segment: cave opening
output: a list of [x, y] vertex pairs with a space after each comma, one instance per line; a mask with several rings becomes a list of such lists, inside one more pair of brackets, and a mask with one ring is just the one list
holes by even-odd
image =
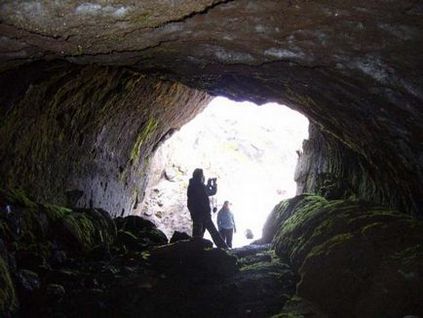
[[[200, 167], [204, 170], [206, 178], [217, 177], [218, 193], [210, 198], [211, 208], [220, 209], [226, 200], [230, 201], [235, 220], [237, 231], [233, 240], [233, 247], [243, 246], [261, 237], [262, 227], [273, 207], [282, 200], [296, 196], [296, 184], [294, 180], [295, 168], [303, 140], [308, 138], [308, 121], [306, 117], [288, 107], [274, 103], [269, 103], [259, 106], [250, 102], [236, 102], [223, 97], [216, 97], [209, 104], [204, 111], [176, 132], [159, 147], [151, 161], [151, 173], [144, 200], [135, 213], [154, 222], [170, 238], [174, 231], [185, 232], [191, 236], [192, 224], [186, 204], [186, 192], [188, 183], [194, 169]], [[217, 224], [217, 213], [212, 213], [212, 220]], [[247, 237], [247, 230], [252, 230], [253, 236]], [[207, 231], [205, 237], [211, 239]]]

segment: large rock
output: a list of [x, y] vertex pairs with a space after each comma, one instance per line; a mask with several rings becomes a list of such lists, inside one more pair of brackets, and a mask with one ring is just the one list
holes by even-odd
[[16, 293], [15, 288], [12, 282], [9, 271], [8, 266], [4, 259], [0, 256], [0, 314], [5, 317], [11, 317], [10, 315], [16, 311], [18, 307], [18, 301]]
[[298, 269], [301, 280], [296, 288], [299, 295], [316, 303], [331, 316], [354, 317], [400, 317], [408, 314], [423, 315], [423, 300], [421, 290], [423, 283], [423, 265], [421, 242], [423, 235], [423, 223], [394, 210], [389, 210], [360, 201], [327, 201], [319, 196], [303, 196], [299, 202], [297, 197], [283, 206], [287, 208], [297, 201], [297, 207], [293, 212], [289, 209], [279, 211], [282, 216], [285, 210], [289, 215], [280, 226], [273, 241], [277, 254], [283, 257], [287, 254], [294, 267]]
[[64, 216], [55, 234], [58, 239], [68, 245], [75, 248], [75, 251], [88, 252], [99, 245], [108, 246], [112, 245], [116, 237], [116, 227], [109, 214], [103, 210], [91, 209], [80, 209], [78, 210], [72, 211]]
[[144, 249], [149, 246], [163, 245], [169, 242], [165, 234], [161, 231], [151, 222], [139, 216], [131, 215], [124, 218], [121, 217], [114, 219], [115, 222], [119, 231], [118, 234], [118, 241], [123, 244], [135, 248], [140, 249]]
[[163, 271], [177, 275], [187, 275], [213, 279], [214, 276], [223, 277], [232, 275], [238, 270], [236, 257], [229, 255], [223, 249], [212, 248], [212, 242], [202, 239], [193, 239], [191, 240], [179, 241], [169, 245], [157, 248], [151, 251], [150, 259], [152, 263]]

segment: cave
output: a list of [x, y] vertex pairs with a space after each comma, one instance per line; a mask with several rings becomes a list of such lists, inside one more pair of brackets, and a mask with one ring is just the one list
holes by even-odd
[[[136, 208], [133, 213], [151, 221], [170, 238], [175, 231], [192, 234], [192, 223], [187, 204], [187, 189], [192, 173], [197, 167], [201, 167], [208, 177], [214, 177], [217, 181], [217, 193], [210, 197], [213, 223], [218, 224], [217, 217], [225, 201], [229, 201], [234, 220], [236, 232], [233, 238], [233, 247], [240, 247], [250, 243], [261, 234], [263, 225], [276, 202], [295, 196], [297, 188], [295, 180], [295, 170], [298, 157], [303, 141], [308, 138], [308, 120], [301, 114], [285, 106], [273, 103], [259, 106], [250, 102], [235, 102], [223, 97], [215, 97], [201, 113], [162, 143], [157, 149], [150, 162], [150, 174], [143, 201]], [[206, 232], [204, 237], [210, 239], [210, 235]]]
[[[290, 0], [278, 1], [220, 0], [176, 1], [1, 1], [0, 7], [0, 314], [5, 317], [147, 316], [208, 317], [423, 317], [423, 196], [422, 25], [423, 5], [418, 1], [322, 1]], [[133, 214], [144, 197], [151, 174], [151, 158], [164, 141], [203, 110], [214, 96], [224, 96], [236, 101], [249, 101], [260, 105], [271, 102], [285, 105], [305, 115], [310, 122], [309, 137], [299, 155], [296, 171], [297, 196], [277, 203], [264, 226], [262, 236], [253, 245], [231, 251], [214, 248], [208, 240], [185, 238], [169, 242], [153, 224]]]

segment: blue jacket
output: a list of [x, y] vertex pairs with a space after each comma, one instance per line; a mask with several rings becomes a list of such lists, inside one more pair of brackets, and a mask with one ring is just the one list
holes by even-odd
[[218, 213], [217, 220], [219, 230], [224, 229], [235, 229], [235, 223], [233, 214], [231, 213], [229, 209], [225, 208], [221, 208]]

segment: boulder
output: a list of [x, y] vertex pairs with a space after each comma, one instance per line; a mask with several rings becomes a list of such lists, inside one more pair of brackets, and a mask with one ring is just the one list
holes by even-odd
[[100, 209], [76, 209], [65, 217], [62, 222], [65, 232], [70, 236], [68, 242], [73, 241], [84, 250], [89, 250], [98, 245], [109, 245], [113, 243], [116, 235], [116, 228], [114, 223], [108, 213]]
[[29, 297], [40, 288], [41, 282], [38, 274], [32, 271], [24, 269], [18, 271], [17, 275], [17, 285], [19, 294], [23, 297], [27, 298]]
[[212, 248], [213, 244], [209, 241], [204, 239], [193, 239], [178, 242], [153, 249], [149, 259], [155, 268], [170, 273], [178, 275], [190, 275], [213, 278], [217, 276], [222, 277], [233, 275], [238, 269], [236, 257], [230, 255], [222, 249]]
[[[423, 294], [420, 289], [423, 284], [423, 268], [421, 242], [423, 238], [423, 223], [404, 214], [365, 202], [344, 200], [328, 201], [317, 196], [307, 195], [284, 202], [285, 209], [279, 210], [280, 218], [286, 220], [280, 224], [273, 241], [273, 246], [280, 257], [288, 257], [301, 276], [297, 289], [298, 295], [315, 303], [330, 316], [355, 317], [401, 317], [408, 314], [423, 315]], [[296, 206], [294, 210], [288, 209], [294, 202]], [[284, 216], [284, 210], [288, 215]]]
[[192, 237], [187, 234], [188, 233], [183, 232], [175, 231], [172, 236], [170, 240], [170, 243], [174, 243], [178, 241], [184, 240], [188, 240]]
[[137, 239], [142, 245], [151, 246], [156, 246], [165, 244], [169, 241], [166, 236], [162, 231], [158, 230], [154, 223], [150, 221], [146, 220], [139, 216], [131, 215], [124, 218], [119, 217], [114, 219], [115, 222], [120, 234], [120, 238], [121, 242], [125, 243], [125, 242], [132, 246]]

